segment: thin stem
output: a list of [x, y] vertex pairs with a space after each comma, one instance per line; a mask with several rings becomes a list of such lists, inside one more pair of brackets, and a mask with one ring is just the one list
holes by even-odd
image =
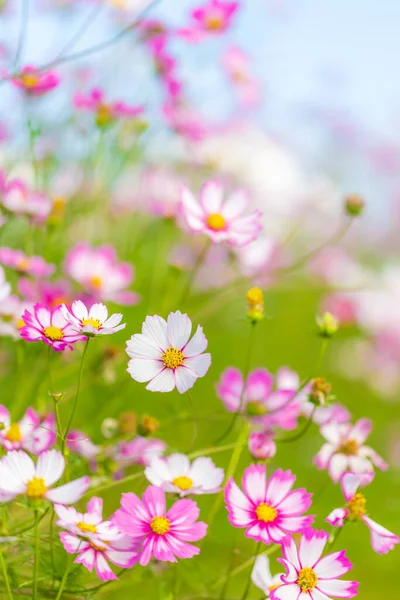
[[[250, 571], [247, 581], [245, 589], [241, 598], [241, 600], [246, 600], [250, 588], [251, 580], [251, 571]], [[261, 542], [258, 542], [256, 546], [256, 551], [254, 557], [254, 561], [255, 561], [259, 553], [261, 546]]]
[[[256, 558], [256, 556], [253, 556], [233, 570], [228, 574], [226, 574], [217, 580], [212, 583], [210, 587], [212, 589], [219, 586], [220, 584], [224, 583], [227, 577], [233, 577], [238, 575], [252, 565]], [[264, 554], [267, 556], [269, 556], [281, 549], [281, 544], [275, 544], [266, 550]]]
[[62, 440], [62, 452], [64, 455], [65, 449], [65, 445], [73, 420], [76, 410], [78, 403], [81, 385], [82, 380], [83, 372], [84, 361], [87, 350], [89, 343], [90, 338], [87, 338], [82, 355], [79, 373], [77, 390], [72, 411], [70, 417], [65, 433]]
[[331, 549], [335, 543], [344, 527], [338, 527], [331, 535], [328, 541], [329, 550], [330, 549]]
[[191, 394], [189, 390], [187, 390], [187, 394], [192, 412], [193, 426], [193, 430], [192, 439], [190, 445], [188, 449], [189, 450], [193, 447], [195, 442], [197, 438], [198, 432], [197, 420], [196, 416], [195, 407]]
[[89, 12], [87, 16], [67, 43], [62, 49], [56, 57], [55, 60], [58, 60], [74, 47], [81, 38], [83, 34], [87, 31], [101, 11], [104, 7], [103, 3], [98, 4], [96, 3], [93, 9]]
[[13, 63], [14, 67], [14, 70], [18, 68], [18, 65], [23, 49], [29, 17], [29, 0], [23, 0], [21, 12], [21, 22], [18, 40], [16, 51]]
[[7, 591], [7, 593], [9, 600], [13, 600], [13, 596], [12, 593], [7, 569], [4, 560], [3, 554], [1, 550], [0, 551], [0, 563], [3, 574], [5, 584]]
[[211, 240], [207, 239], [204, 246], [202, 250], [198, 256], [191, 272], [187, 280], [182, 293], [180, 303], [182, 305], [189, 298], [193, 283], [199, 270], [203, 263], [208, 250], [210, 246], [210, 241]]
[[39, 515], [37, 510], [35, 510], [35, 529], [34, 533], [35, 539], [34, 565], [33, 579], [33, 583], [32, 600], [36, 600], [37, 596], [37, 582], [39, 566], [39, 541], [40, 543], [39, 534], [39, 521], [40, 523]]
[[61, 581], [60, 585], [56, 598], [56, 600], [60, 600], [61, 597], [65, 587], [67, 580], [72, 564], [72, 557], [68, 556], [68, 560], [66, 569], [65, 570], [64, 575]]
[[305, 427], [297, 434], [291, 437], [282, 438], [280, 439], [276, 439], [276, 442], [280, 443], [284, 443], [293, 442], [298, 440], [306, 434], [311, 425], [313, 421], [313, 417], [314, 417], [317, 406], [318, 405], [315, 405], [308, 420], [307, 421]]
[[52, 506], [52, 514], [50, 520], [49, 532], [50, 538], [50, 553], [52, 569], [52, 586], [54, 585], [55, 563], [54, 554], [53, 533], [53, 526], [54, 522], [55, 514], [54, 508]]

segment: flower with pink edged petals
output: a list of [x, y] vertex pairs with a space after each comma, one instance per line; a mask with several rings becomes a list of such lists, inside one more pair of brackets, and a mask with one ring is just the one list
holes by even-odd
[[105, 305], [99, 303], [93, 305], [88, 309], [82, 301], [77, 300], [72, 303], [71, 310], [64, 303], [61, 307], [62, 314], [65, 318], [73, 327], [77, 333], [84, 335], [88, 337], [93, 337], [99, 335], [109, 335], [125, 328], [126, 324], [120, 324], [123, 315], [119, 313], [108, 316], [108, 311]]
[[74, 562], [82, 565], [92, 573], [93, 567], [97, 575], [103, 581], [117, 580], [118, 578], [109, 566], [108, 561], [119, 567], [128, 568], [136, 564], [139, 559], [140, 541], [126, 536], [121, 532], [113, 521], [113, 517], [105, 522], [102, 517], [103, 500], [95, 496], [87, 503], [87, 513], [78, 513], [75, 508], [55, 504], [54, 509], [59, 518], [56, 525], [67, 530], [59, 535], [66, 551], [71, 554], [79, 554]]
[[244, 471], [242, 482], [243, 492], [236, 484], [232, 478], [229, 479], [224, 491], [226, 506], [230, 523], [235, 527], [246, 528], [245, 536], [267, 544], [274, 542], [279, 543], [289, 533], [298, 533], [314, 521], [314, 516], [300, 516], [310, 508], [312, 494], [308, 494], [304, 488], [291, 490], [296, 478], [290, 470], [286, 471], [279, 469], [267, 480], [265, 465], [252, 465]]
[[266, 432], [257, 432], [255, 431], [250, 434], [248, 441], [248, 445], [249, 451], [253, 457], [259, 460], [266, 460], [272, 458], [276, 453], [276, 445], [273, 439], [273, 434]]
[[89, 476], [84, 476], [56, 488], [50, 489], [62, 476], [65, 468], [65, 461], [60, 451], [49, 450], [40, 454], [35, 465], [32, 459], [22, 450], [12, 450], [0, 460], [0, 501], [8, 501], [21, 494], [26, 495], [29, 501], [36, 502], [45, 499], [58, 504], [72, 504], [78, 501], [89, 488]]
[[74, 104], [77, 109], [92, 111], [95, 115], [96, 123], [99, 127], [105, 127], [111, 124], [120, 118], [135, 118], [144, 113], [144, 106], [129, 106], [125, 103], [121, 101], [113, 102], [106, 102], [103, 90], [96, 88], [86, 95], [79, 92], [74, 96]]
[[273, 576], [271, 574], [268, 555], [264, 554], [258, 556], [257, 555], [251, 575], [251, 580], [257, 587], [263, 591], [268, 599], [272, 590], [281, 585], [281, 572]]
[[16, 179], [7, 183], [6, 188], [3, 192], [1, 201], [3, 206], [9, 211], [19, 216], [28, 216], [33, 222], [40, 223], [46, 220], [50, 213], [52, 208], [52, 201], [44, 194], [28, 188], [23, 181]]
[[257, 81], [252, 75], [250, 69], [250, 62], [249, 58], [246, 54], [240, 47], [230, 46], [223, 55], [223, 65], [243, 104], [248, 107], [256, 105], [260, 99], [260, 86]]
[[11, 79], [12, 84], [25, 92], [28, 96], [40, 96], [52, 90], [58, 86], [60, 82], [59, 76], [53, 71], [43, 71], [31, 65], [25, 65], [20, 72]]
[[395, 544], [400, 543], [400, 538], [371, 519], [367, 516], [365, 496], [358, 491], [359, 487], [367, 485], [372, 481], [375, 473], [357, 474], [348, 472], [342, 475], [340, 483], [346, 504], [346, 508], [338, 508], [331, 512], [326, 521], [334, 527], [343, 527], [347, 521], [363, 521], [371, 531], [371, 543], [374, 550], [379, 554], [385, 554], [394, 549]]
[[155, 486], [149, 486], [142, 496], [142, 501], [136, 494], [130, 493], [122, 494], [121, 507], [115, 514], [114, 521], [122, 532], [129, 536], [143, 541], [143, 547], [139, 562], [142, 566], [146, 566], [152, 557], [160, 561], [177, 562], [177, 558], [191, 558], [200, 553], [200, 549], [189, 543], [198, 541], [205, 537], [207, 529], [206, 523], [197, 521], [200, 510], [194, 501], [187, 499], [178, 500], [168, 511], [166, 510], [165, 493], [162, 489]]
[[323, 531], [318, 531], [308, 528], [303, 531], [298, 547], [291, 536], [287, 536], [282, 540], [282, 550], [283, 558], [277, 560], [286, 567], [286, 574], [281, 576], [282, 584], [272, 590], [270, 596], [271, 600], [300, 600], [303, 596], [309, 600], [328, 600], [332, 598], [352, 598], [357, 595], [358, 582], [337, 579], [351, 570], [352, 565], [345, 555], [345, 551], [340, 551], [321, 557], [324, 548], [329, 538], [329, 534]]
[[279, 370], [275, 379], [275, 387], [273, 375], [263, 368], [256, 369], [249, 374], [245, 384], [241, 372], [234, 368], [229, 367], [222, 374], [220, 380], [216, 386], [217, 394], [222, 400], [228, 411], [233, 412], [241, 411], [250, 418], [253, 423], [261, 426], [265, 429], [277, 427], [287, 430], [295, 429], [297, 425], [297, 420], [300, 413], [300, 394], [297, 398], [297, 389], [299, 384], [294, 384], [291, 379], [281, 376], [287, 374], [285, 368]]
[[24, 274], [40, 278], [48, 277], [54, 273], [55, 269], [55, 265], [46, 263], [42, 257], [36, 256], [28, 256], [20, 250], [16, 250], [6, 247], [0, 247], [0, 263], [5, 266]]
[[8, 409], [4, 406], [0, 404], [0, 423], [3, 427], [0, 431], [0, 445], [7, 451], [23, 449], [33, 454], [39, 454], [49, 449], [54, 444], [56, 437], [55, 432], [55, 419], [54, 414], [48, 414], [41, 422], [41, 418], [33, 408], [28, 408], [20, 421], [16, 422], [12, 422]]
[[370, 447], [363, 445], [370, 433], [373, 425], [369, 419], [364, 418], [357, 421], [355, 425], [348, 423], [341, 424], [332, 422], [320, 428], [321, 433], [327, 441], [322, 447], [318, 454], [314, 457], [314, 464], [320, 469], [327, 469], [330, 476], [336, 484], [344, 472], [349, 471], [359, 474], [373, 472], [374, 466], [382, 470], [387, 470], [387, 463]]
[[199, 42], [209, 35], [218, 35], [223, 33], [230, 27], [233, 16], [239, 7], [239, 2], [228, 2], [221, 0], [210, 0], [207, 4], [192, 11], [192, 16], [194, 23], [192, 27], [178, 30], [177, 33], [188, 42]]
[[260, 221], [262, 213], [258, 210], [245, 214], [250, 201], [246, 192], [242, 190], [235, 190], [224, 203], [223, 200], [223, 188], [221, 184], [212, 180], [204, 184], [201, 190], [199, 203], [187, 187], [182, 187], [180, 209], [183, 217], [190, 231], [194, 233], [202, 233], [208, 236], [214, 244], [225, 242], [233, 246], [242, 247], [254, 240], [262, 228]]
[[63, 314], [60, 305], [54, 309], [49, 309], [41, 304], [37, 304], [33, 307], [33, 311], [25, 310], [22, 316], [24, 324], [20, 329], [20, 335], [24, 340], [32, 342], [42, 341], [49, 345], [56, 351], [64, 351], [66, 348], [73, 349], [72, 344], [78, 341], [86, 340], [66, 319]]
[[204, 376], [207, 372], [211, 363], [211, 355], [203, 352], [207, 347], [208, 343], [201, 326], [198, 326], [197, 331], [189, 342], [192, 324], [187, 314], [176, 311], [169, 314], [167, 321], [159, 316], [148, 316], [142, 326], [142, 333], [133, 335], [127, 343], [127, 352], [131, 359], [128, 364], [128, 371], [133, 379], [139, 382], [149, 382], [145, 388], [151, 391], [168, 392], [176, 387], [179, 393], [183, 393], [192, 387], [197, 379]]

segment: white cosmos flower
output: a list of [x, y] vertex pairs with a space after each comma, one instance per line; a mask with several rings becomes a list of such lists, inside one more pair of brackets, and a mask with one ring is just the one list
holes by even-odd
[[278, 587], [282, 583], [281, 578], [282, 573], [279, 573], [273, 576], [271, 574], [268, 558], [264, 553], [256, 558], [251, 576], [252, 582], [260, 589], [264, 592], [267, 598], [271, 597], [270, 596], [270, 592]]
[[164, 458], [154, 458], [145, 470], [145, 475], [149, 482], [161, 488], [167, 492], [177, 493], [182, 497], [187, 495], [216, 493], [219, 491], [224, 478], [224, 473], [223, 469], [216, 467], [212, 460], [206, 457], [200, 457], [195, 459], [192, 464], [186, 455], [177, 453]]
[[65, 467], [65, 461], [60, 451], [52, 450], [44, 452], [38, 457], [36, 465], [26, 452], [20, 450], [15, 450], [7, 453], [0, 461], [0, 502], [6, 502], [21, 494], [26, 495], [31, 502], [46, 499], [57, 504], [73, 504], [86, 492], [89, 486], [89, 477], [85, 476], [50, 490], [52, 485], [62, 477]]
[[123, 315], [118, 313], [108, 317], [108, 311], [105, 305], [98, 303], [94, 304], [88, 309], [82, 301], [77, 300], [72, 303], [71, 310], [63, 303], [61, 311], [65, 319], [74, 326], [77, 332], [88, 336], [105, 335], [111, 334], [125, 328], [126, 324], [120, 324]]
[[211, 363], [211, 355], [203, 352], [207, 347], [208, 343], [201, 327], [199, 325], [193, 338], [189, 341], [193, 324], [186, 314], [177, 311], [169, 314], [167, 321], [157, 315], [150, 317], [148, 316], [142, 326], [142, 333], [133, 335], [127, 343], [127, 352], [131, 359], [128, 364], [128, 371], [133, 379], [139, 382], [149, 382], [146, 388], [151, 391], [168, 392], [175, 388], [182, 394], [192, 387], [198, 377], [203, 377], [207, 372]]

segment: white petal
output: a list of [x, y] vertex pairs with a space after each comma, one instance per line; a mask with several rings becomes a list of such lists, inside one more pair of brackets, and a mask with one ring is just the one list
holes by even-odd
[[189, 458], [185, 455], [180, 453], [176, 453], [169, 456], [166, 460], [170, 471], [171, 479], [184, 475], [187, 475], [190, 467], [190, 462]]
[[89, 311], [89, 318], [95, 319], [100, 321], [100, 323], [103, 323], [107, 320], [108, 316], [108, 312], [107, 308], [104, 304], [98, 303], [93, 305], [92, 305]]
[[146, 387], [149, 391], [168, 392], [175, 388], [175, 378], [173, 369], [166, 368], [157, 375], [152, 379]]
[[156, 315], [152, 317], [148, 316], [142, 326], [142, 334], [151, 339], [156, 345], [160, 350], [165, 351], [170, 345], [168, 341], [167, 334], [167, 322], [161, 317]]
[[131, 359], [128, 363], [128, 371], [133, 379], [139, 382], [146, 382], [151, 380], [155, 377], [165, 368], [163, 362], [159, 360], [134, 358], [136, 359]]
[[178, 392], [182, 394], [186, 392], [188, 389], [192, 388], [194, 384], [198, 377], [196, 373], [190, 369], [184, 366], [180, 366], [175, 371], [175, 375], [176, 385]]
[[169, 314], [167, 322], [167, 335], [170, 345], [180, 350], [186, 345], [189, 339], [192, 327], [192, 323], [187, 314], [183, 314], [179, 311]]
[[189, 358], [185, 358], [184, 362], [184, 366], [194, 371], [197, 376], [202, 377], [206, 374], [211, 364], [211, 354], [206, 353], [200, 355]]
[[77, 300], [72, 303], [72, 307], [71, 307], [73, 315], [78, 319], [81, 321], [88, 318], [88, 310], [84, 303], [80, 300]]
[[245, 210], [249, 202], [249, 197], [247, 193], [243, 190], [235, 190], [229, 197], [222, 206], [221, 213], [225, 218], [230, 221], [236, 218], [242, 214]]
[[1, 487], [7, 491], [17, 491], [21, 492], [25, 490], [26, 485], [35, 475], [35, 466], [31, 458], [24, 451], [10, 451], [1, 461], [0, 475]]
[[272, 578], [269, 565], [269, 560], [267, 556], [263, 554], [257, 557], [252, 571], [251, 578], [254, 584], [265, 593], [269, 593], [269, 589], [271, 585]]
[[79, 500], [88, 489], [90, 481], [88, 475], [80, 478], [53, 489], [46, 492], [45, 497], [51, 501], [60, 504], [73, 504]]
[[135, 334], [127, 342], [127, 351], [128, 355], [132, 358], [144, 358], [161, 359], [162, 353], [160, 349], [152, 339], [142, 334]]
[[200, 201], [201, 205], [208, 214], [216, 213], [220, 213], [221, 209], [222, 202], [223, 196], [223, 188], [221, 184], [213, 180], [212, 180], [205, 183], [202, 187], [200, 194]]
[[198, 355], [204, 352], [207, 347], [208, 343], [206, 336], [204, 335], [202, 327], [198, 326], [197, 330], [193, 337], [187, 344], [183, 349], [185, 357], [190, 357]]
[[61, 478], [65, 468], [65, 461], [60, 451], [50, 450], [39, 455], [36, 467], [36, 477], [43, 478], [46, 486], [49, 487]]

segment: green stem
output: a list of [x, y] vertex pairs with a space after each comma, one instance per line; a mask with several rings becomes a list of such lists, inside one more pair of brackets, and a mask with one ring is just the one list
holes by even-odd
[[[251, 571], [250, 571], [247, 581], [245, 589], [241, 598], [241, 600], [246, 600], [250, 588], [251, 580]], [[255, 561], [259, 553], [261, 546], [261, 542], [258, 542], [256, 546], [256, 551], [254, 557], [254, 561]]]
[[193, 283], [198, 272], [203, 263], [208, 250], [210, 246], [210, 241], [208, 238], [202, 250], [198, 256], [184, 287], [183, 291], [181, 296], [180, 305], [184, 304], [187, 300], [189, 298]]
[[65, 570], [64, 575], [61, 581], [60, 585], [56, 598], [56, 600], [60, 600], [61, 597], [65, 587], [67, 580], [72, 564], [72, 557], [68, 556], [68, 561], [67, 566]]
[[276, 439], [276, 442], [281, 443], [293, 442], [298, 440], [306, 434], [313, 421], [313, 419], [317, 406], [315, 405], [308, 420], [307, 421], [305, 426], [300, 432], [293, 436], [279, 439]]
[[[217, 580], [212, 583], [210, 587], [212, 589], [217, 587], [225, 582], [228, 577], [233, 577], [238, 575], [252, 565], [256, 558], [255, 555], [248, 560], [243, 563], [233, 570], [228, 574], [226, 574]], [[267, 549], [264, 555], [268, 556], [273, 554], [281, 548], [281, 544], [276, 544]]]
[[52, 514], [50, 520], [49, 532], [50, 538], [50, 553], [52, 569], [52, 586], [54, 585], [55, 565], [54, 553], [53, 534], [53, 526], [54, 522], [55, 514], [54, 508], [52, 508]]
[[65, 446], [68, 436], [74, 417], [78, 403], [81, 385], [82, 380], [83, 372], [84, 361], [87, 350], [89, 343], [90, 338], [87, 338], [82, 355], [79, 373], [77, 390], [72, 411], [70, 417], [65, 433], [62, 440], [62, 453], [65, 454]]
[[36, 600], [37, 596], [37, 582], [39, 566], [39, 541], [40, 543], [39, 534], [39, 524], [40, 520], [39, 518], [38, 511], [35, 511], [35, 529], [34, 533], [35, 539], [34, 565], [33, 580], [33, 585], [32, 600]]
[[330, 549], [331, 549], [335, 543], [344, 527], [338, 527], [331, 535], [328, 541], [329, 550]]
[[189, 449], [192, 448], [196, 440], [198, 433], [197, 421], [196, 417], [195, 406], [191, 395], [189, 390], [186, 391], [187, 395], [189, 399], [190, 405], [192, 412], [193, 427], [193, 431], [191, 443]]
[[4, 560], [3, 554], [0, 550], [0, 563], [2, 570], [5, 584], [7, 591], [7, 593], [9, 600], [13, 600], [13, 596], [12, 593], [7, 569]]

